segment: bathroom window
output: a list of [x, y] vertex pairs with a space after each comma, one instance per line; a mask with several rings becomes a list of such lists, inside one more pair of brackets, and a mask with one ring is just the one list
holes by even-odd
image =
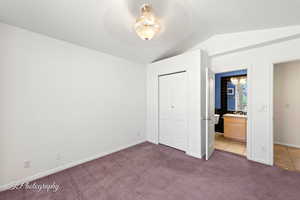
[[247, 112], [247, 83], [243, 83], [245, 84], [240, 84], [236, 86], [237, 90], [236, 95], [236, 110], [239, 111]]

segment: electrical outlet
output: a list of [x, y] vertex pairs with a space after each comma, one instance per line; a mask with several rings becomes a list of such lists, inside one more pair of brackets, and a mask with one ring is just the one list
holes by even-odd
[[24, 161], [24, 168], [30, 168], [31, 166], [31, 161]]

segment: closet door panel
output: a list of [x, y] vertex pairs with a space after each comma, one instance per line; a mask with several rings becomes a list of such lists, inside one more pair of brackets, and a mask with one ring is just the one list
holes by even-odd
[[160, 126], [159, 133], [159, 142], [166, 145], [182, 150], [186, 151], [187, 141], [187, 99], [186, 101], [187, 95], [186, 73], [184, 71], [183, 73], [171, 74], [172, 75], [161, 76], [159, 79], [159, 126]]
[[170, 135], [171, 132], [170, 127], [170, 123], [169, 123], [172, 117], [171, 114], [171, 107], [172, 83], [172, 79], [171, 79], [167, 76], [162, 76], [160, 77], [159, 78], [159, 128], [160, 132], [159, 137], [159, 142], [166, 145], [170, 145], [173, 143], [171, 139], [173, 138]]

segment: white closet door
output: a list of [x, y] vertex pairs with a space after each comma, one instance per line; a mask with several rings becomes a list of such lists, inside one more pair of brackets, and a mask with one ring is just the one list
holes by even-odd
[[187, 89], [186, 72], [181, 72], [183, 73], [179, 73], [161, 76], [159, 78], [159, 142], [166, 145], [185, 151], [187, 146]]

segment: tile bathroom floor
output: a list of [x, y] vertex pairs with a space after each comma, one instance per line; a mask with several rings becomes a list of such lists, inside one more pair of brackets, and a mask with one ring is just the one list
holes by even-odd
[[246, 156], [246, 143], [236, 141], [232, 140], [229, 139], [224, 137], [224, 136], [220, 134], [216, 134], [215, 137], [215, 148], [219, 150], [228, 152], [244, 156]]

